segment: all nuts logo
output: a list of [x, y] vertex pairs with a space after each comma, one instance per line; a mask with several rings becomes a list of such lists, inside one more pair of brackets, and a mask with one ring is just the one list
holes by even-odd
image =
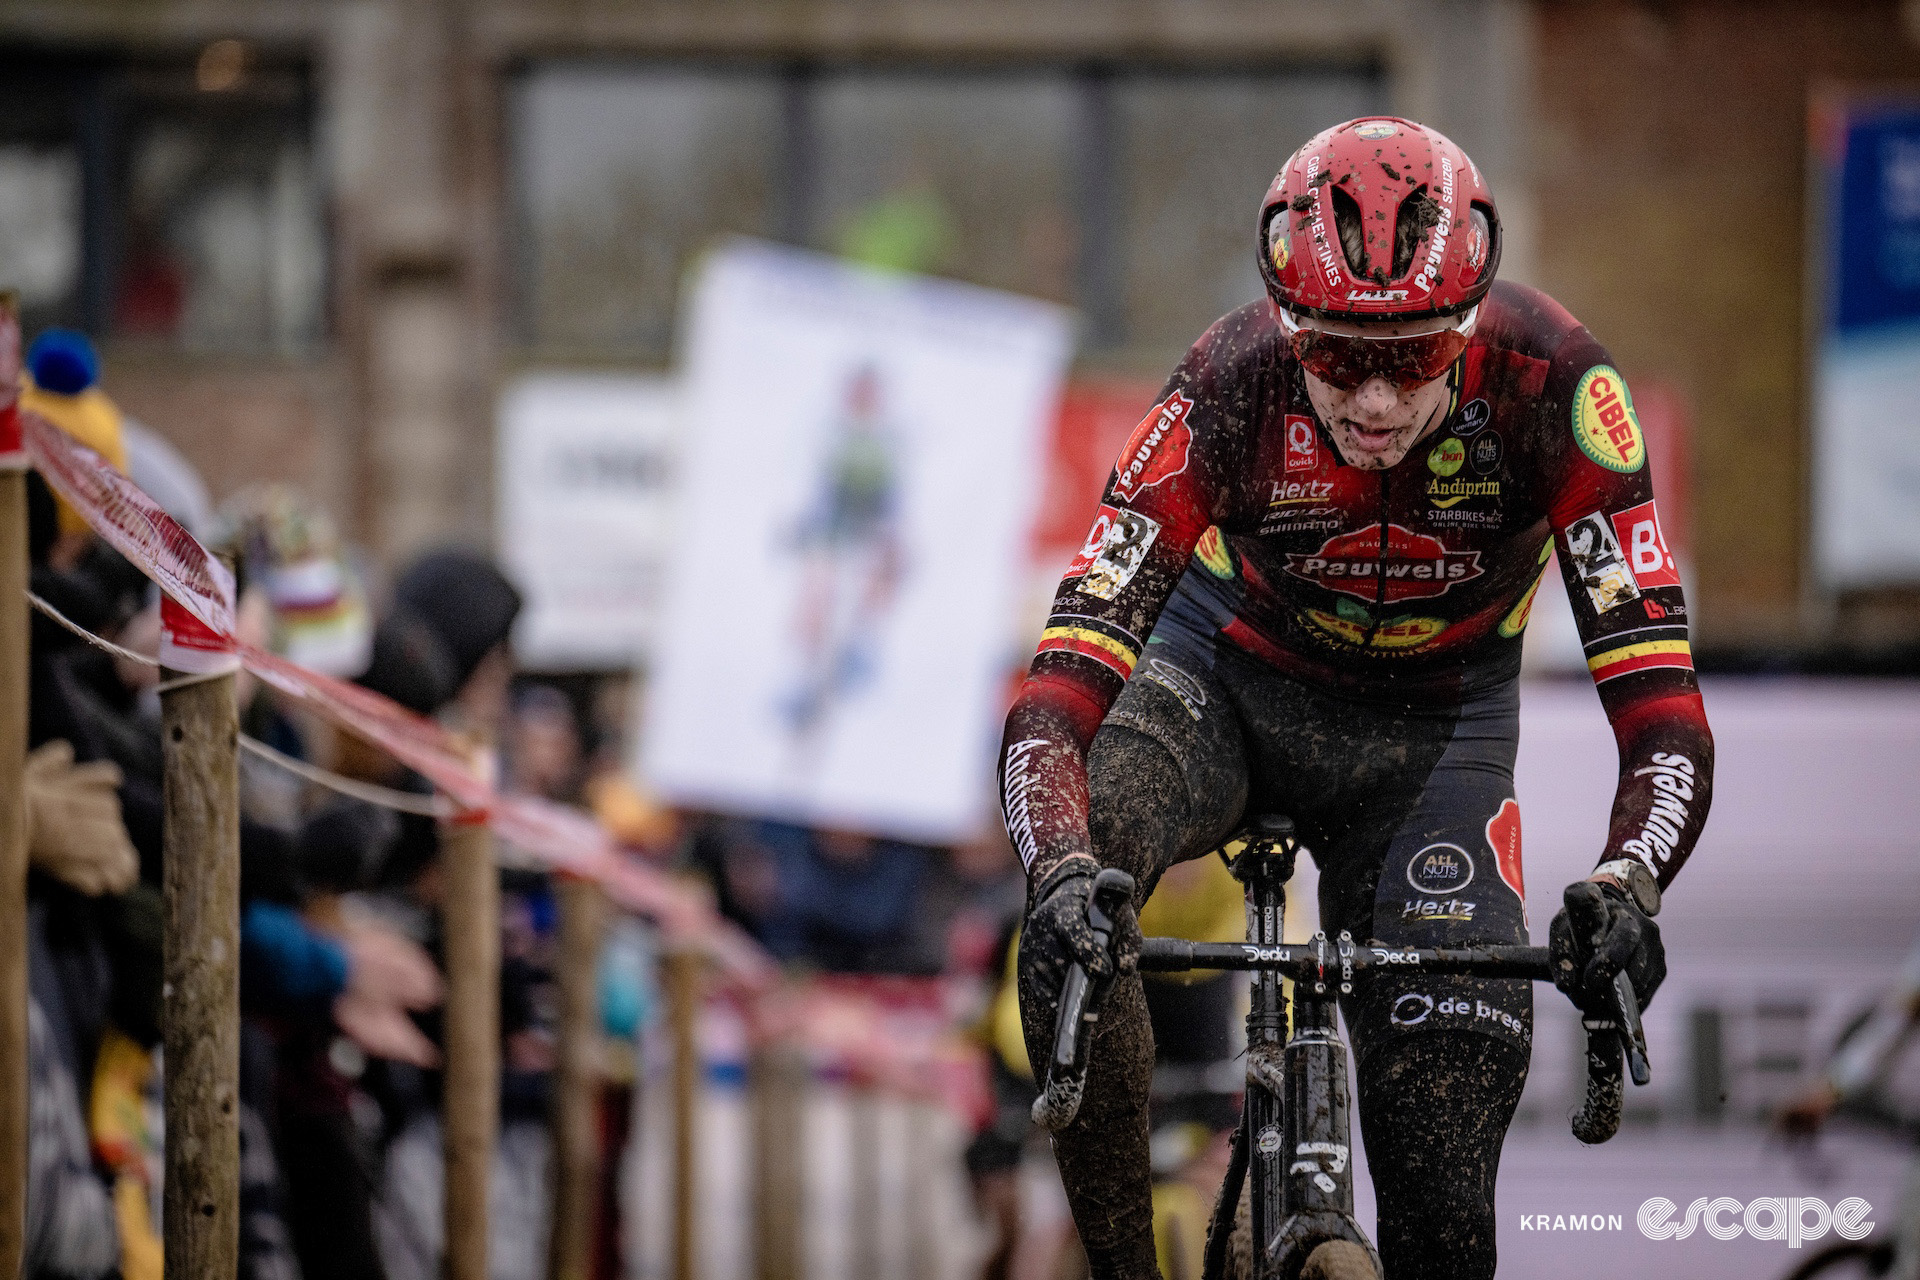
[[[1284, 569], [1294, 576], [1323, 587], [1368, 601], [1391, 602], [1444, 595], [1454, 585], [1482, 576], [1479, 551], [1450, 552], [1440, 540], [1396, 524], [1388, 525], [1383, 549], [1379, 523], [1361, 530], [1329, 538], [1315, 554], [1288, 554]], [[1382, 595], [1380, 577], [1385, 581]]]
[[1130, 502], [1142, 491], [1183, 472], [1187, 468], [1191, 434], [1186, 419], [1194, 404], [1193, 400], [1175, 391], [1151, 409], [1132, 434], [1120, 458], [1113, 492], [1120, 500]]

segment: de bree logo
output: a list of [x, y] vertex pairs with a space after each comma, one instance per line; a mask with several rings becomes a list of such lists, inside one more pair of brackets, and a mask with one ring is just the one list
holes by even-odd
[[[1287, 555], [1285, 566], [1287, 573], [1320, 586], [1365, 600], [1391, 602], [1444, 595], [1452, 586], [1482, 576], [1479, 551], [1451, 552], [1439, 539], [1390, 523], [1383, 552], [1379, 523], [1361, 530], [1328, 538], [1316, 553]], [[1385, 592], [1383, 597], [1376, 576], [1385, 576]]]

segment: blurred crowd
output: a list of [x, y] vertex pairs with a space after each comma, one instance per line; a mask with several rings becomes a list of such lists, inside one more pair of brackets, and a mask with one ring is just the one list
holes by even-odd
[[[329, 515], [283, 485], [249, 489], [215, 504], [191, 466], [156, 432], [124, 415], [100, 388], [99, 357], [81, 334], [49, 330], [30, 349], [23, 403], [118, 467], [235, 568], [241, 639], [370, 689], [494, 748], [508, 788], [592, 811], [625, 845], [709, 882], [720, 909], [792, 972], [957, 978], [965, 990], [994, 1097], [966, 1152], [966, 1168], [991, 1239], [986, 1276], [1012, 1275], [1018, 1243], [1049, 1258], [1072, 1251], [1069, 1226], [1035, 1242], [1022, 1220], [1017, 1170], [1038, 1145], [1027, 1117], [1033, 1087], [1009, 976], [1026, 884], [1000, 833], [966, 846], [934, 847], [766, 820], [671, 811], [653, 802], [629, 776], [631, 681], [622, 674], [532, 676], [515, 670], [510, 637], [522, 596], [485, 556], [454, 548], [424, 554], [387, 581], [343, 542]], [[440, 1273], [442, 1174], [439, 1134], [443, 925], [439, 830], [429, 804], [382, 804], [325, 787], [260, 752], [241, 754], [241, 1273], [256, 1279], [425, 1280]], [[27, 1277], [159, 1279], [162, 1169], [162, 763], [158, 669], [103, 649], [38, 611], [32, 619], [29, 765], [31, 1114]], [[500, 1280], [546, 1275], [558, 908], [551, 876], [502, 859], [500, 1135], [493, 1170], [491, 1273]], [[159, 650], [156, 590], [36, 476], [29, 476], [31, 588], [78, 627], [141, 655]], [[1204, 1216], [1199, 1189], [1219, 1154], [1237, 1083], [1207, 1084], [1205, 1068], [1233, 1058], [1234, 995], [1224, 980], [1155, 988], [1152, 1005], [1176, 1082], [1156, 1150], [1170, 1172], [1198, 1169], [1186, 1215], [1196, 1248]], [[644, 922], [622, 918], [606, 933], [597, 978], [605, 1062], [596, 1275], [621, 1274], [617, 1189], [653, 998], [653, 937]], [[237, 681], [242, 732], [282, 756], [422, 802], [432, 794], [426, 781], [244, 674]], [[1213, 860], [1177, 870], [1152, 905], [1159, 930], [1228, 940], [1240, 933], [1240, 889]]]

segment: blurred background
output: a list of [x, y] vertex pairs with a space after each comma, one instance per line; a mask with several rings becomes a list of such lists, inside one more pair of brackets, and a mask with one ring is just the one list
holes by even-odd
[[[1920, 4], [1826, 3], [1213, 0], [545, 3], [540, 0], [17, 0], [0, 9], [0, 282], [20, 290], [26, 335], [65, 326], [93, 339], [112, 401], [176, 449], [215, 508], [239, 495], [286, 491], [326, 518], [377, 616], [418, 557], [452, 543], [492, 555], [521, 596], [502, 744], [527, 789], [592, 808], [632, 843], [708, 880], [722, 907], [782, 960], [812, 971], [962, 977], [968, 996], [943, 1008], [1001, 1079], [1022, 1067], [994, 1048], [993, 1001], [1023, 885], [982, 777], [970, 817], [863, 823], [658, 790], [644, 723], [676, 577], [718, 571], [685, 541], [700, 432], [694, 339], [697, 279], [735, 236], [1050, 303], [1068, 343], [1035, 385], [1029, 545], [1013, 550], [1007, 627], [980, 643], [998, 682], [1018, 679], [1063, 562], [1079, 548], [1113, 456], [1175, 361], [1214, 317], [1260, 295], [1251, 225], [1271, 174], [1314, 131], [1358, 114], [1390, 110], [1448, 132], [1487, 174], [1507, 232], [1501, 274], [1548, 290], [1593, 330], [1634, 384], [1665, 519], [1688, 580], [1693, 644], [1722, 754], [1715, 816], [1664, 917], [1674, 976], [1650, 1015], [1657, 1069], [1616, 1146], [1586, 1153], [1564, 1131], [1578, 1064], [1575, 1021], [1543, 992], [1534, 1078], [1508, 1153], [1501, 1244], [1514, 1274], [1583, 1276], [1598, 1262], [1662, 1263], [1696, 1276], [1784, 1274], [1785, 1247], [1748, 1240], [1650, 1243], [1632, 1225], [1644, 1196], [1865, 1195], [1890, 1227], [1908, 1147], [1866, 1132], [1790, 1147], [1769, 1124], [1817, 1075], [1842, 1028], [1893, 981], [1920, 909], [1920, 67]], [[811, 1274], [1070, 1274], [1064, 1211], [1043, 1147], [977, 1105], [865, 1115], [859, 1093], [823, 1076], [816, 1089]], [[1557, 589], [1547, 587], [1530, 633], [1521, 782], [1537, 942], [1559, 885], [1584, 873], [1604, 828], [1614, 754]], [[708, 1020], [710, 1139], [704, 1275], [748, 1275], [747, 1115], [738, 1029], [719, 1011]], [[628, 1217], [623, 1274], [668, 1275], [661, 1156], [645, 1090], [609, 1155]], [[1204, 1185], [1215, 1122], [1203, 1103], [1168, 1113], [1165, 1175]], [[935, 1190], [885, 1203], [941, 1229], [862, 1245], [872, 1188], [927, 1180]], [[1625, 1233], [1575, 1237], [1522, 1230], [1522, 1213], [1624, 1213]], [[537, 884], [517, 928], [552, 932]], [[859, 1160], [885, 1146], [884, 1176]]]

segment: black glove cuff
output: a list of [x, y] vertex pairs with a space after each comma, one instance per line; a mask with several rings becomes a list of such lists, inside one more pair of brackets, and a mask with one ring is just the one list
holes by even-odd
[[1062, 860], [1033, 887], [1031, 901], [1036, 906], [1044, 901], [1066, 881], [1077, 878], [1092, 878], [1101, 868], [1092, 858], [1082, 855], [1074, 855]]

